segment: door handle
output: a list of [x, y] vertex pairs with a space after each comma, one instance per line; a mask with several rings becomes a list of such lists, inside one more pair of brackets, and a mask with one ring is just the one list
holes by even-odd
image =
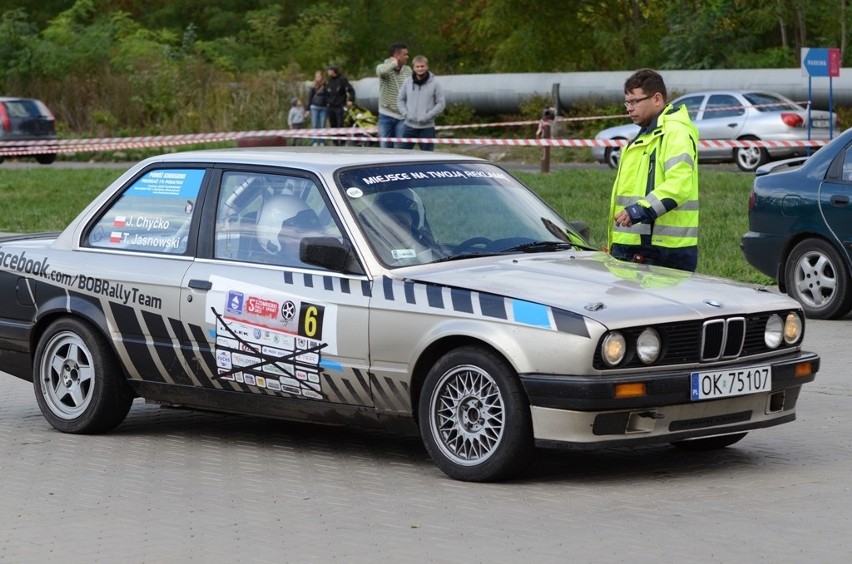
[[830, 203], [834, 206], [847, 206], [849, 203], [849, 196], [832, 195], [830, 198]]
[[190, 279], [188, 283], [189, 288], [198, 290], [207, 291], [212, 288], [212, 284], [210, 281], [206, 280]]

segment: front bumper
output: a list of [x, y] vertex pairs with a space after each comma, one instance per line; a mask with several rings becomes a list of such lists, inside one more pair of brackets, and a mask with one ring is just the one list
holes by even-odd
[[[772, 390], [754, 394], [702, 401], [690, 401], [690, 371], [609, 376], [566, 376], [522, 375], [521, 379], [530, 400], [535, 439], [539, 445], [581, 448], [664, 442], [743, 431], [785, 423], [795, 419], [795, 407], [802, 385], [813, 380], [819, 368], [820, 357], [813, 353], [799, 352], [782, 360], [772, 362]], [[647, 393], [642, 397], [615, 398], [615, 384], [643, 382]], [[811, 365], [806, 374], [796, 376], [797, 366], [807, 364]]]

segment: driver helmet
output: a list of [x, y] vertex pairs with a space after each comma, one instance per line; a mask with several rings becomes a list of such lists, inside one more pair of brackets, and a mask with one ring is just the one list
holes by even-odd
[[376, 200], [376, 205], [385, 212], [392, 216], [404, 215], [408, 217], [410, 221], [410, 228], [413, 234], [422, 232], [425, 226], [425, 209], [421, 200], [414, 191], [409, 188], [405, 189], [381, 193]]
[[295, 226], [295, 222], [300, 213], [310, 209], [305, 202], [296, 197], [288, 195], [275, 195], [264, 203], [257, 225], [257, 241], [266, 252], [274, 255], [281, 251], [282, 245], [279, 237], [283, 227]]

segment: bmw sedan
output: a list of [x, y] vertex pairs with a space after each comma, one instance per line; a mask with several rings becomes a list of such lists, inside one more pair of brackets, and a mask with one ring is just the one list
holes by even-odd
[[786, 296], [691, 273], [620, 261], [588, 247], [580, 234], [508, 172], [484, 160], [438, 153], [348, 148], [252, 148], [175, 153], [142, 161], [116, 180], [61, 233], [0, 239], [0, 370], [32, 382], [38, 407], [51, 426], [66, 433], [102, 433], [122, 424], [136, 397], [168, 405], [339, 425], [383, 426], [418, 433], [435, 464], [452, 478], [475, 481], [498, 480], [518, 474], [531, 462], [536, 447], [594, 448], [664, 443], [691, 450], [717, 449], [737, 442], [750, 431], [794, 421], [800, 388], [814, 379], [821, 359], [801, 349], [806, 321], [799, 304]]
[[[837, 131], [837, 116], [827, 111], [813, 110], [809, 111], [791, 100], [777, 93], [752, 91], [707, 91], [693, 93], [682, 96], [673, 101], [674, 106], [687, 105], [690, 117], [698, 129], [700, 141], [761, 141], [778, 141], [795, 142], [813, 140], [828, 141]], [[709, 143], [699, 146], [699, 160], [707, 162], [735, 162], [740, 170], [751, 172], [771, 160], [809, 154], [815, 150], [806, 146], [767, 147], [732, 147]], [[632, 140], [640, 130], [634, 123], [603, 129], [594, 138], [598, 140]], [[617, 169], [621, 147], [592, 147], [592, 156], [597, 161]]]
[[843, 317], [852, 309], [852, 258], [849, 253], [852, 248], [852, 129], [846, 131], [808, 159], [795, 159], [765, 166], [758, 170], [748, 202], [749, 228], [741, 243], [747, 261], [760, 271], [777, 281], [780, 289], [799, 301], [808, 317], [827, 319]]

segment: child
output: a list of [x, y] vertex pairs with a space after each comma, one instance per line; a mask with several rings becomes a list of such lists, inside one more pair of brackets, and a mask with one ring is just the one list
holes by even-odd
[[[291, 99], [291, 107], [288, 114], [288, 124], [290, 129], [300, 129], [304, 128], [305, 113], [302, 102], [299, 98], [295, 97]], [[301, 137], [292, 137], [292, 145], [301, 145], [303, 140]]]

